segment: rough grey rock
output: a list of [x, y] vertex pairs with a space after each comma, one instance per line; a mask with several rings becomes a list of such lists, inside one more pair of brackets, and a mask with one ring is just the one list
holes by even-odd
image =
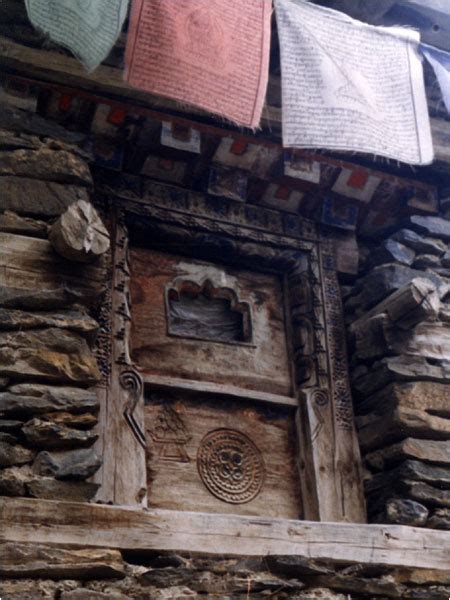
[[48, 235], [48, 226], [45, 222], [21, 216], [11, 211], [6, 211], [2, 214], [0, 214], [0, 231], [4, 232], [31, 236], [45, 239]]
[[5, 308], [31, 310], [43, 310], [60, 309], [77, 303], [89, 306], [94, 306], [97, 302], [101, 289], [96, 290], [94, 287], [72, 286], [64, 284], [53, 285], [46, 289], [36, 290], [36, 287], [24, 288], [18, 288], [0, 284], [0, 306]]
[[106, 593], [89, 590], [85, 588], [65, 592], [64, 591], [60, 597], [60, 600], [132, 600], [131, 596], [126, 596], [120, 593], [112, 593], [108, 592]]
[[354, 593], [361, 597], [367, 597], [372, 598], [381, 596], [385, 598], [403, 598], [407, 588], [403, 585], [398, 583], [390, 576], [385, 576], [373, 578], [365, 577], [357, 577], [352, 572], [349, 576], [345, 572], [331, 575], [326, 575], [315, 578], [315, 583], [321, 586], [332, 589], [332, 590], [349, 594]]
[[366, 397], [388, 385], [389, 383], [397, 381], [433, 381], [446, 383], [450, 383], [450, 361], [442, 361], [438, 364], [431, 364], [425, 359], [418, 356], [401, 356], [387, 357], [372, 364], [370, 369], [356, 368], [351, 375], [353, 388], [356, 393], [362, 396]]
[[329, 589], [325, 588], [319, 588], [315, 587], [307, 590], [302, 593], [296, 594], [293, 599], [298, 600], [349, 600], [349, 595], [345, 594], [336, 593]]
[[27, 579], [21, 579], [9, 580], [3, 579], [0, 586], [2, 594], [4, 594], [6, 600], [54, 600], [59, 586], [55, 581], [39, 581]]
[[78, 383], [84, 385], [90, 385], [100, 380], [100, 375], [96, 361], [85, 340], [76, 333], [55, 328], [50, 329], [0, 333], [0, 375], [8, 376], [23, 380], [39, 378], [41, 380], [57, 383]]
[[447, 246], [444, 242], [431, 238], [424, 237], [409, 229], [401, 229], [391, 236], [390, 239], [394, 240], [411, 248], [421, 254], [430, 254], [440, 256], [446, 251]]
[[413, 264], [413, 268], [419, 269], [419, 270], [441, 268], [441, 259], [437, 256], [424, 254], [417, 257]]
[[[160, 589], [171, 587], [187, 586], [191, 589], [202, 594], [244, 594], [248, 592], [249, 586], [249, 576], [205, 571], [200, 569], [168, 567], [164, 569], [152, 569], [138, 576], [138, 583]], [[262, 573], [252, 573], [250, 584], [252, 594], [262, 592], [277, 591], [282, 588], [293, 590], [301, 590], [305, 585], [297, 580], [285, 581], [264, 572]]]
[[450, 268], [450, 250], [448, 250], [444, 255], [441, 260], [441, 262], [442, 266], [446, 268]]
[[443, 278], [446, 278], [448, 282], [449, 279], [450, 281], [450, 269], [446, 268], [436, 267], [433, 268], [434, 273], [435, 273]]
[[83, 133], [69, 131], [60, 125], [44, 118], [34, 113], [8, 106], [3, 105], [0, 114], [0, 128], [9, 131], [34, 135], [47, 138], [52, 138], [69, 143], [77, 144], [83, 141], [86, 137]]
[[426, 525], [429, 514], [429, 512], [427, 508], [421, 504], [412, 500], [404, 499], [391, 499], [386, 505], [385, 511], [386, 513], [387, 522], [394, 524], [421, 527]]
[[37, 150], [20, 149], [9, 152], [0, 151], [0, 175], [26, 177], [32, 179], [36, 179], [85, 186], [92, 186], [92, 179], [88, 164], [74, 153], [63, 150], [53, 150], [47, 147], [43, 147]]
[[346, 308], [350, 311], [356, 307], [367, 309], [373, 306], [394, 292], [405, 286], [416, 278], [420, 278], [429, 279], [436, 287], [440, 291], [444, 286], [442, 279], [433, 273], [413, 269], [404, 265], [390, 264], [376, 267], [358, 282], [358, 286], [361, 291], [355, 296], [351, 296], [345, 304]]
[[99, 488], [98, 484], [82, 481], [61, 481], [50, 478], [37, 478], [37, 477], [24, 484], [28, 495], [35, 498], [79, 502], [89, 502], [94, 498]]
[[450, 508], [450, 490], [446, 489], [440, 489], [426, 483], [419, 481], [403, 481], [398, 482], [398, 488], [401, 494], [428, 506]]
[[439, 217], [429, 216], [416, 216], [410, 216], [407, 222], [407, 227], [421, 234], [427, 235], [427, 236], [439, 238], [446, 241], [450, 241], [450, 221]]
[[11, 386], [6, 392], [0, 392], [0, 413], [6, 415], [10, 414], [19, 415], [34, 415], [59, 411], [68, 411], [76, 413], [82, 413], [88, 411], [92, 411], [97, 412], [99, 408], [97, 397], [94, 390], [70, 387], [54, 386], [32, 383], [24, 383]]
[[0, 443], [5, 443], [14, 445], [18, 443], [18, 438], [15, 436], [9, 433], [7, 433], [0, 431]]
[[450, 587], [433, 586], [429, 587], [416, 588], [411, 589], [406, 592], [403, 598], [411, 600], [447, 600], [450, 596]]
[[430, 518], [427, 523], [427, 527], [435, 529], [445, 530], [450, 531], [450, 509], [437, 509]]
[[8, 542], [3, 545], [2, 552], [0, 556], [0, 575], [11, 578], [18, 577], [58, 579], [67, 579], [71, 578], [83, 580], [96, 579], [121, 578], [125, 577], [125, 566], [119, 551], [106, 549], [72, 549], [61, 546], [56, 547], [39, 544], [27, 544]]
[[67, 479], [84, 480], [91, 476], [100, 468], [102, 461], [93, 449], [82, 449], [63, 452], [56, 452], [52, 453], [45, 451], [39, 453], [34, 461], [33, 468], [34, 472], [43, 476], [53, 476], [57, 479]]
[[32, 135], [24, 134], [20, 134], [13, 132], [5, 130], [0, 130], [0, 149], [3, 150], [30, 149], [37, 149], [42, 146], [42, 141], [37, 137]]
[[2, 176], [0, 180], [0, 187], [1, 209], [29, 216], [53, 217], [61, 214], [74, 202], [81, 200], [89, 201], [89, 195], [86, 188], [72, 185], [64, 185], [59, 183], [28, 178], [24, 177]]
[[64, 426], [82, 430], [92, 429], [98, 422], [97, 416], [91, 413], [74, 414], [66, 412], [55, 412], [51, 413], [48, 413], [43, 416], [43, 419]]
[[20, 496], [26, 496], [27, 494], [26, 484], [33, 479], [33, 474], [30, 465], [26, 465], [21, 467], [13, 467], [2, 469], [0, 471], [0, 495], [17, 497]]
[[413, 263], [416, 255], [415, 251], [397, 241], [389, 239], [382, 243], [379, 249], [374, 254], [370, 261], [373, 266], [388, 263], [397, 263], [409, 266]]
[[89, 431], [80, 431], [55, 422], [51, 420], [35, 418], [26, 423], [22, 429], [27, 441], [31, 446], [36, 447], [54, 449], [90, 447], [98, 438], [98, 436], [95, 432]]
[[45, 327], [57, 327], [63, 329], [68, 329], [80, 333], [84, 335], [93, 336], [99, 327], [97, 322], [90, 316], [78, 310], [69, 310], [31, 312], [28, 311], [4, 309], [0, 308], [0, 330], [23, 330], [40, 328]]
[[16, 444], [15, 446], [5, 442], [0, 442], [0, 467], [7, 467], [16, 466], [32, 462], [35, 456], [35, 452]]
[[70, 206], [52, 226], [49, 238], [56, 252], [68, 260], [85, 263], [95, 261], [109, 250], [110, 245], [109, 234], [92, 204], [81, 200]]
[[305, 576], [321, 575], [331, 573], [330, 569], [314, 560], [296, 556], [285, 555], [285, 556], [270, 555], [265, 558], [267, 566], [271, 572], [277, 575], [298, 578]]

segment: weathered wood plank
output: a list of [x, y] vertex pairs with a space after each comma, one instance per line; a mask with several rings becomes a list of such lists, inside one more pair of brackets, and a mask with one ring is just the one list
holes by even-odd
[[170, 377], [156, 375], [145, 373], [142, 377], [145, 385], [151, 388], [176, 391], [189, 391], [208, 394], [214, 394], [218, 396], [239, 399], [246, 399], [259, 402], [284, 406], [298, 407], [298, 401], [295, 397], [286, 396], [265, 392], [255, 391], [232, 385]]
[[103, 462], [102, 467], [95, 477], [95, 481], [101, 484], [97, 499], [103, 502], [112, 502], [122, 505], [137, 506], [146, 504], [146, 477], [143, 402], [143, 382], [139, 375], [133, 368], [130, 357], [128, 344], [131, 321], [128, 287], [129, 282], [128, 241], [126, 230], [118, 223], [116, 230], [114, 245], [114, 266], [111, 287], [112, 298], [111, 307], [111, 339], [112, 343], [111, 360], [111, 372], [106, 389], [100, 390], [99, 397], [102, 401], [99, 427], [101, 436], [98, 447], [102, 450]]
[[278, 519], [217, 515], [160, 510], [140, 510], [98, 505], [16, 498], [0, 498], [0, 540], [33, 543], [63, 544], [147, 551], [152, 550], [226, 556], [265, 556], [271, 554], [302, 556], [348, 563], [388, 565], [446, 570], [450, 568], [450, 537], [447, 532], [396, 526], [317, 523]]
[[[278, 410], [275, 415], [271, 407], [257, 407], [239, 399], [233, 402], [212, 396], [199, 402], [197, 395], [189, 398], [185, 393], [167, 394], [156, 390], [146, 396], [145, 421], [147, 445], [148, 507], [199, 512], [297, 519], [302, 515], [298, 476], [295, 466], [293, 410]], [[223, 470], [217, 467], [216, 459], [221, 461]]]
[[0, 232], [0, 246], [2, 250], [0, 254], [0, 267], [10, 268], [37, 274], [43, 274], [49, 271], [68, 278], [77, 278], [91, 282], [105, 282], [105, 269], [100, 262], [95, 265], [77, 265], [59, 256], [53, 249], [49, 241], [22, 235]]

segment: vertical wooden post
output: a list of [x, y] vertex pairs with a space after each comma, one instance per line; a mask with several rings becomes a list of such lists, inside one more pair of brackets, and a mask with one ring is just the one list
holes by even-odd
[[133, 368], [129, 348], [131, 322], [129, 284], [128, 234], [119, 214], [114, 225], [110, 312], [110, 350], [111, 361], [106, 387], [99, 390], [101, 406], [100, 425], [101, 441], [99, 445], [103, 458], [103, 466], [95, 480], [102, 485], [96, 500], [115, 504], [140, 506], [145, 505], [147, 489], [146, 478], [145, 444], [143, 398], [143, 382], [138, 372]]
[[339, 285], [337, 280], [332, 244], [323, 238], [312, 252], [309, 261], [302, 259], [291, 272], [288, 279], [297, 392], [300, 404], [296, 420], [299, 443], [299, 465], [305, 520], [365, 522], [366, 516], [362, 482], [360, 453], [354, 425], [347, 359], [346, 341]]

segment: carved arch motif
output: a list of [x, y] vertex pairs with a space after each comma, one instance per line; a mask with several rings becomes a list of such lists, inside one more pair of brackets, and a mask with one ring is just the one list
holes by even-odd
[[229, 287], [215, 285], [208, 277], [199, 283], [189, 278], [179, 277], [166, 288], [166, 305], [168, 332], [171, 335], [215, 342], [240, 343], [251, 343], [253, 338], [251, 308], [250, 304], [239, 299], [235, 290]]

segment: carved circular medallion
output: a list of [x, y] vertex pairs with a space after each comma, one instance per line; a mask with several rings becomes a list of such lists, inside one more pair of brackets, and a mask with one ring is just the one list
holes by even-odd
[[238, 431], [226, 429], [218, 429], [207, 434], [200, 443], [197, 455], [197, 465], [200, 476], [207, 489], [216, 497], [225, 502], [233, 504], [242, 504], [252, 501], [259, 493], [265, 480], [265, 468], [262, 456], [259, 450], [249, 438]]

